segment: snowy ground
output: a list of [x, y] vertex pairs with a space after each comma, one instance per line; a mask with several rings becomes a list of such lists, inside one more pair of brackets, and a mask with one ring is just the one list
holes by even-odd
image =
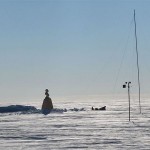
[[[124, 100], [118, 100], [114, 102], [110, 101], [103, 102], [107, 107], [107, 111], [91, 111], [91, 107], [101, 106], [99, 101], [89, 102], [63, 102], [55, 103], [55, 107], [59, 110], [55, 111], [50, 114], [46, 116], [40, 113], [2, 113], [0, 115], [0, 149], [11, 150], [64, 150], [68, 149], [69, 150], [77, 149], [84, 150], [82, 149], [97, 150], [101, 149], [108, 150], [150, 150], [150, 114], [149, 103], [147, 99], [143, 104], [142, 110], [143, 114], [139, 114], [138, 103], [133, 105], [132, 102], [131, 117], [131, 122], [128, 121], [128, 103]], [[33, 106], [33, 103], [30, 105]]]

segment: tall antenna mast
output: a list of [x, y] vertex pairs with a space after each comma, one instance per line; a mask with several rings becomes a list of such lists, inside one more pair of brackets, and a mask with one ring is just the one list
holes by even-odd
[[140, 114], [141, 112], [141, 103], [140, 96], [141, 98], [140, 91], [141, 93], [140, 84], [140, 77], [139, 64], [139, 59], [138, 52], [137, 43], [137, 39], [136, 26], [136, 22], [135, 13], [135, 9], [134, 11], [134, 18], [135, 30], [135, 34], [136, 46], [136, 50], [137, 60], [137, 64], [138, 76], [138, 80], [139, 94], [139, 104]]

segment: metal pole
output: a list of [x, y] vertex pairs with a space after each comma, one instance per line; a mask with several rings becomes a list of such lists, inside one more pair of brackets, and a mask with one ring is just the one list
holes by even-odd
[[135, 34], [136, 46], [136, 50], [137, 60], [137, 64], [138, 76], [138, 80], [139, 94], [139, 104], [140, 114], [141, 112], [141, 107], [140, 94], [140, 90], [141, 92], [140, 87], [140, 77], [139, 64], [139, 59], [138, 52], [137, 43], [137, 39], [136, 26], [135, 12], [135, 9], [134, 11], [134, 18], [135, 30]]
[[128, 93], [129, 105], [129, 122], [130, 120], [130, 83], [132, 82], [128, 82]]
[[128, 95], [129, 107], [129, 122], [130, 120], [130, 86], [131, 82], [125, 82], [125, 85], [124, 83], [123, 88], [126, 88], [128, 85]]

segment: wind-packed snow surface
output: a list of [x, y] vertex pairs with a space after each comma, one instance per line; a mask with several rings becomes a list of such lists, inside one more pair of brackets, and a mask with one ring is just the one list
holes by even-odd
[[[126, 100], [108, 101], [101, 103], [101, 100], [92, 102], [79, 101], [73, 102], [70, 99], [70, 102], [64, 102], [54, 103], [55, 109], [49, 114], [45, 116], [41, 112], [39, 108], [32, 103], [27, 107], [24, 104], [23, 106], [17, 105], [15, 106], [5, 106], [5, 111], [9, 107], [9, 109], [12, 107], [15, 109], [19, 107], [21, 110], [14, 112], [0, 112], [0, 149], [11, 150], [67, 150], [65, 149], [71, 150], [76, 149], [85, 150], [89, 149], [90, 150], [130, 150], [150, 150], [150, 107], [149, 100], [145, 100], [145, 101], [142, 105], [142, 114], [139, 114], [138, 104], [138, 100], [133, 104], [132, 102], [131, 115], [131, 122], [128, 121], [128, 101]], [[90, 107], [101, 107], [103, 106], [106, 105], [106, 111], [92, 111]], [[1, 107], [0, 110], [1, 111], [3, 107]], [[24, 109], [26, 108], [30, 108], [32, 109]]]

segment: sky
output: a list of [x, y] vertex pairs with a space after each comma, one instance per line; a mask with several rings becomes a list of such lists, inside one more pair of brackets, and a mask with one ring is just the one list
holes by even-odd
[[150, 92], [149, 78], [150, 74], [150, 58], [150, 44], [149, 40], [150, 30], [150, 8], [149, 10], [150, 0], [20, 0], [0, 0], [0, 100], [36, 100], [43, 98], [45, 89], [48, 88], [52, 97], [78, 95], [100, 95], [123, 94], [127, 92], [126, 90], [122, 89], [122, 84], [127, 81], [132, 81], [132, 92], [137, 95], [137, 80], [136, 57], [135, 49], [134, 28], [133, 16], [134, 8], [136, 12], [137, 30], [138, 40], [139, 60], [140, 68], [141, 90], [142, 94], [149, 94]]

